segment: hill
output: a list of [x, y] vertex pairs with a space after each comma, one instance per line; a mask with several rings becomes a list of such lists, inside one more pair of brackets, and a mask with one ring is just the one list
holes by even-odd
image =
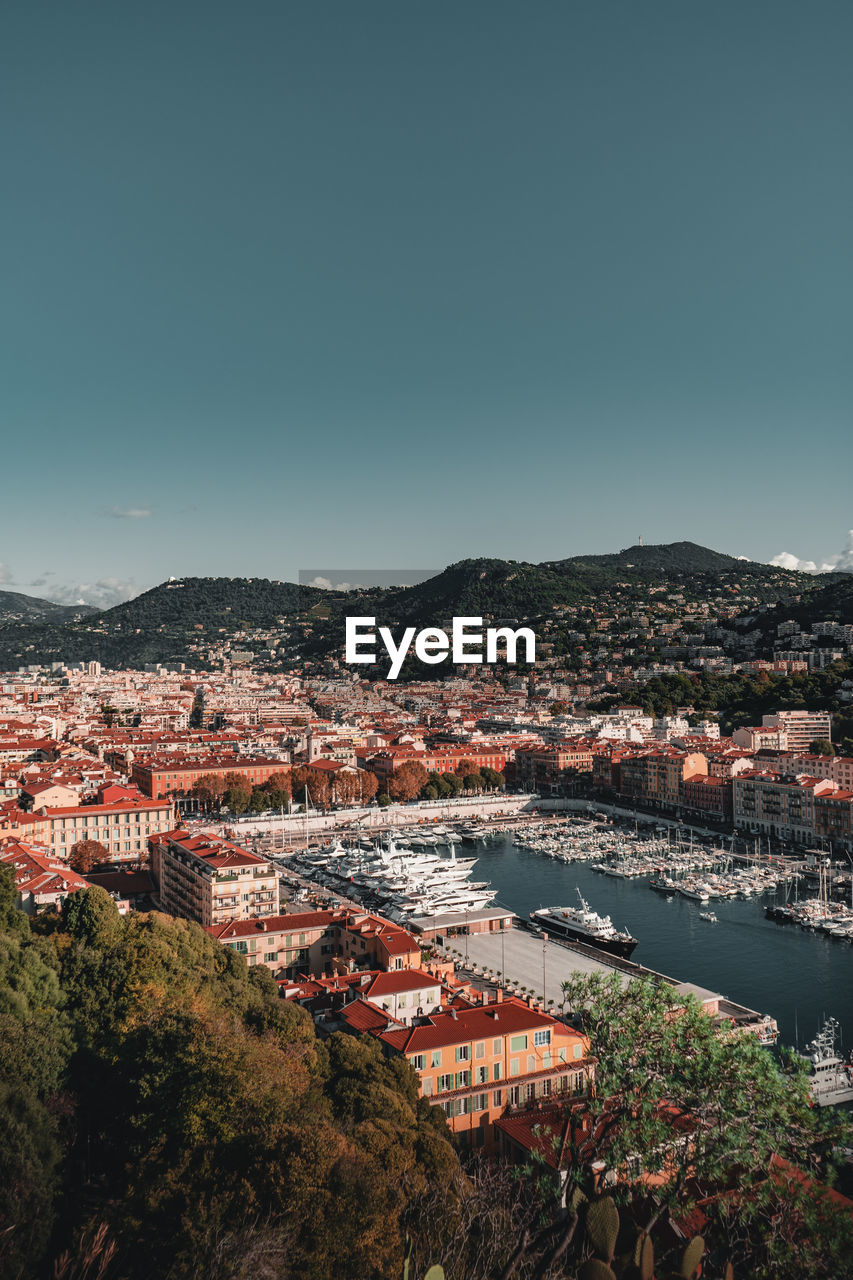
[[695, 574], [754, 571], [765, 573], [769, 566], [714, 551], [689, 541], [680, 541], [669, 544], [635, 545], [616, 553], [574, 557], [553, 563], [554, 568], [615, 568], [656, 575], [663, 574]]
[[0, 626], [0, 671], [38, 663], [96, 660], [113, 667], [176, 661], [204, 669], [213, 649], [222, 657], [222, 644], [233, 637], [235, 647], [322, 658], [342, 654], [345, 615], [373, 615], [383, 625], [442, 625], [454, 616], [481, 616], [487, 620], [552, 620], [574, 610], [599, 608], [607, 612], [653, 605], [654, 592], [672, 591], [680, 599], [705, 602], [728, 613], [740, 606], [745, 613], [782, 602], [785, 610], [822, 589], [827, 580], [741, 560], [686, 542], [653, 547], [632, 547], [616, 554], [532, 563], [483, 558], [458, 561], [430, 579], [408, 588], [373, 588], [341, 593], [260, 578], [187, 578], [172, 580], [99, 614], [67, 623], [65, 618], [35, 615]]
[[24, 622], [47, 621], [66, 623], [99, 612], [96, 607], [83, 604], [71, 606], [63, 606], [50, 601], [20, 593], [0, 590], [0, 624]]

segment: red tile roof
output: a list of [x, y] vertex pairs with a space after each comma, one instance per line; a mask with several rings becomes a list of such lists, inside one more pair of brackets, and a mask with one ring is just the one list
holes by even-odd
[[[501, 1002], [467, 1009], [459, 1008], [455, 1016], [449, 1012], [441, 1012], [429, 1016], [426, 1021], [403, 1032], [392, 1031], [381, 1037], [393, 1047], [407, 1053], [438, 1048], [467, 1041], [528, 1031], [554, 1026], [556, 1020], [549, 1015], [535, 1011], [522, 1002], [510, 998]], [[566, 1034], [571, 1035], [571, 1031], [566, 1027]]]

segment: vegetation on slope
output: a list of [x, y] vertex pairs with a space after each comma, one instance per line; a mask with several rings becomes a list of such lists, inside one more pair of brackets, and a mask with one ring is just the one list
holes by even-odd
[[492, 559], [470, 559], [453, 564], [431, 579], [411, 587], [332, 592], [263, 579], [185, 578], [158, 586], [131, 601], [73, 625], [61, 626], [51, 622], [0, 626], [0, 669], [51, 661], [78, 661], [96, 658], [113, 668], [165, 661], [193, 661], [192, 645], [251, 627], [299, 631], [298, 652], [312, 656], [341, 655], [346, 614], [372, 616], [398, 633], [404, 625], [441, 625], [454, 616], [480, 616], [490, 619], [529, 620], [552, 615], [555, 609], [595, 604], [604, 596], [632, 603], [645, 602], [650, 587], [669, 585], [695, 600], [724, 594], [734, 601], [739, 590], [763, 605], [818, 590], [820, 582], [806, 575], [745, 562], [684, 542], [669, 546], [632, 548], [618, 555], [580, 558], [536, 564]]
[[395, 1276], [403, 1250], [402, 1216], [411, 1198], [444, 1184], [458, 1166], [442, 1114], [418, 1099], [416, 1078], [407, 1061], [384, 1059], [376, 1042], [337, 1035], [321, 1044], [306, 1013], [281, 999], [272, 977], [214, 941], [198, 925], [153, 914], [121, 918], [107, 893], [95, 888], [70, 899], [64, 920], [44, 935], [13, 908], [10, 868], [0, 868], [0, 1274], [25, 1277], [41, 1274], [66, 1253], [64, 1274], [79, 1275], [87, 1253], [106, 1257], [110, 1277], [223, 1277], [240, 1274], [237, 1261], [260, 1223], [287, 1262], [276, 1275], [325, 1280], [329, 1275]]

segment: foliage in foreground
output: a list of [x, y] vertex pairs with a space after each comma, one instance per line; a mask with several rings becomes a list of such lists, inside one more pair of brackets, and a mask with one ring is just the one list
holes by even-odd
[[271, 976], [210, 939], [198, 925], [154, 914], [120, 918], [108, 894], [94, 888], [69, 899], [65, 919], [41, 936], [7, 900], [0, 924], [0, 1274], [23, 1277], [44, 1274], [53, 1257], [59, 1275], [79, 1275], [86, 1257], [108, 1277], [223, 1277], [236, 1274], [236, 1256], [254, 1235], [274, 1239], [282, 1265], [268, 1275], [324, 1278], [332, 1274], [385, 1277], [396, 1274], [403, 1249], [402, 1214], [413, 1196], [427, 1194], [459, 1167], [441, 1112], [418, 1100], [416, 1077], [406, 1061], [385, 1059], [374, 1041], [337, 1035], [321, 1044], [306, 1013], [281, 999]]
[[833, 1180], [831, 1148], [851, 1139], [840, 1117], [810, 1109], [802, 1079], [786, 1077], [752, 1038], [719, 1034], [693, 1001], [677, 1008], [664, 989], [580, 979], [564, 992], [599, 1058], [599, 1089], [586, 1110], [558, 1109], [542, 1119], [540, 1155], [525, 1168], [479, 1162], [463, 1170], [449, 1141], [442, 1113], [417, 1097], [417, 1078], [403, 1059], [385, 1059], [374, 1041], [338, 1035], [320, 1043], [307, 1013], [280, 1000], [271, 977], [210, 939], [199, 926], [153, 913], [121, 919], [108, 895], [96, 888], [70, 898], [64, 916], [30, 921], [15, 909], [11, 872], [0, 870], [0, 1275], [70, 1280], [128, 1280], [155, 1276], [173, 1280], [322, 1280], [336, 1274], [356, 1280], [398, 1280], [406, 1255], [412, 1279], [441, 1264], [447, 1280], [530, 1280], [632, 1274], [638, 1241], [651, 1240], [659, 1278], [686, 1265], [674, 1225], [693, 1235], [692, 1215], [700, 1212], [704, 1275], [773, 1277], [845, 1273], [853, 1244], [850, 1220], [816, 1186]]

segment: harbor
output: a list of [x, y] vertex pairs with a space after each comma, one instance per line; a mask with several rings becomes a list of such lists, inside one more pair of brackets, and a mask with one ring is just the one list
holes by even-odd
[[[839, 1041], [848, 1055], [853, 1013], [850, 972], [853, 961], [845, 928], [847, 902], [828, 903], [825, 914], [835, 931], [781, 927], [776, 914], [799, 902], [828, 901], [829, 880], [805, 880], [806, 862], [714, 846], [696, 833], [676, 834], [667, 829], [609, 821], [598, 815], [520, 820], [504, 815], [487, 823], [441, 824], [397, 829], [382, 861], [375, 832], [349, 833], [347, 843], [308, 844], [284, 858], [283, 864], [298, 870], [321, 902], [353, 901], [405, 924], [454, 917], [459, 963], [467, 943], [468, 960], [548, 1001], [560, 999], [556, 974], [584, 971], [584, 964], [622, 973], [648, 972], [708, 994], [753, 1020], [768, 1016], [778, 1025], [780, 1043], [803, 1050], [830, 1015], [839, 1022]], [[496, 938], [479, 936], [473, 927], [477, 912], [499, 909], [532, 926], [533, 912], [578, 908], [580, 898], [593, 914], [610, 917], [615, 934], [629, 937], [632, 960], [604, 954], [566, 936], [561, 947], [552, 928], [546, 948], [545, 988], [542, 981], [542, 947], [521, 928]], [[496, 945], [518, 935], [512, 969], [492, 955]], [[423, 872], [431, 863], [444, 883], [442, 893], [428, 892]], [[554, 954], [553, 980], [548, 982], [547, 951]], [[402, 875], [402, 851], [407, 850], [410, 871]]]

